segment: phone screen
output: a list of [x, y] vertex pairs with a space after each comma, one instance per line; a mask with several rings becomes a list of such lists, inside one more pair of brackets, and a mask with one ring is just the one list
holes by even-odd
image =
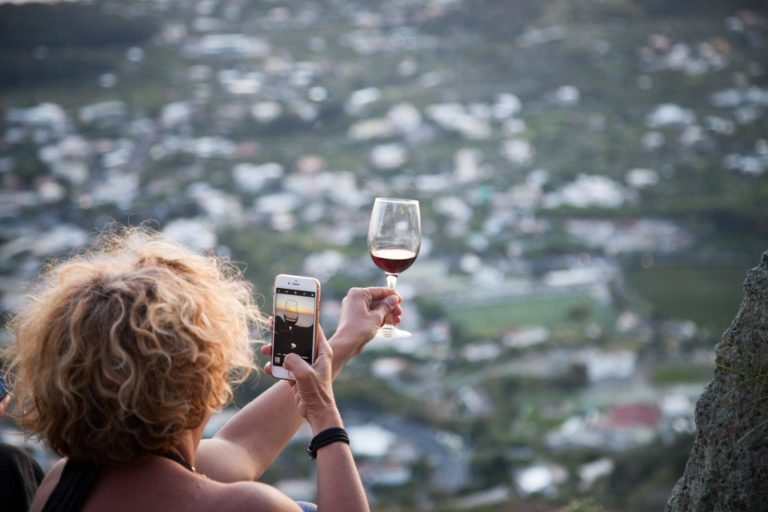
[[275, 295], [273, 366], [283, 366], [284, 359], [287, 354], [292, 352], [297, 354], [310, 364], [312, 363], [312, 357], [315, 329], [315, 315], [316, 293], [313, 291], [276, 288]]

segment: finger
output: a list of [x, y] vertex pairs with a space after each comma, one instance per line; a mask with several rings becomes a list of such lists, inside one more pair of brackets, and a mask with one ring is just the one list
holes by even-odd
[[271, 355], [272, 351], [272, 345], [270, 344], [265, 344], [261, 346], [260, 345], [259, 352], [263, 355]]
[[269, 362], [264, 366], [264, 372], [268, 374], [268, 375], [272, 375], [272, 364], [273, 363]]
[[297, 380], [305, 380], [313, 371], [309, 364], [296, 354], [294, 353], [289, 353], [285, 358], [284, 363], [284, 367], [288, 370], [292, 372]]
[[384, 320], [385, 325], [386, 324], [393, 325], [397, 325], [400, 323], [401, 319], [401, 315], [392, 313], [386, 316]]
[[318, 354], [312, 366], [317, 373], [317, 374], [322, 376], [329, 375], [331, 371], [333, 359], [333, 349], [327, 340], [322, 340], [318, 350]]
[[387, 314], [385, 318], [384, 323], [388, 324], [392, 324], [396, 325], [400, 320], [401, 315], [402, 316], [403, 312], [401, 308], [398, 306], [391, 311]]
[[318, 337], [317, 344], [317, 354], [315, 359], [315, 363], [322, 358], [326, 358], [332, 359], [332, 348], [325, 336], [320, 336], [322, 337]]
[[320, 355], [321, 351], [321, 347], [323, 343], [328, 344], [327, 338], [321, 326], [318, 325], [317, 330], [317, 337], [315, 341], [315, 362]]
[[372, 310], [375, 314], [379, 315], [380, 319], [380, 323], [383, 322], [387, 315], [389, 315], [398, 305], [400, 301], [400, 296], [393, 294], [388, 296], [383, 300], [380, 301]]
[[390, 296], [395, 295], [397, 293], [394, 289], [383, 287], [369, 287], [364, 289], [364, 290], [371, 300], [371, 302], [376, 302], [381, 301]]
[[327, 339], [323, 329], [322, 330], [322, 326], [318, 325], [317, 328], [318, 339]]
[[316, 354], [319, 354], [319, 348], [321, 344], [322, 341], [327, 341], [327, 338], [321, 326], [318, 325], [317, 330], [317, 337], [315, 341], [315, 346]]
[[399, 322], [402, 316], [402, 314], [398, 314], [395, 312], [393, 312], [389, 314], [385, 320], [385, 322], [390, 323], [395, 323]]

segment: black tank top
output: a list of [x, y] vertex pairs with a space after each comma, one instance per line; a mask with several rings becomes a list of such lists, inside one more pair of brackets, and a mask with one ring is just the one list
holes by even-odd
[[101, 465], [91, 461], [69, 459], [66, 463], [59, 481], [43, 507], [43, 512], [75, 512], [80, 510], [97, 480], [102, 470]]
[[[92, 461], [69, 459], [66, 463], [59, 481], [43, 507], [43, 512], [76, 512], [81, 509], [102, 471], [103, 466]], [[193, 471], [192, 466], [178, 453], [171, 451], [165, 451], [157, 454], [178, 463], [187, 469]]]

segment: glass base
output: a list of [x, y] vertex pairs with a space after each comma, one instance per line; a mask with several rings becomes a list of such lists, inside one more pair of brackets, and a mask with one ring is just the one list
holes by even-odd
[[375, 337], [378, 338], [394, 339], [411, 337], [412, 335], [410, 332], [403, 330], [391, 325], [384, 325], [378, 329]]

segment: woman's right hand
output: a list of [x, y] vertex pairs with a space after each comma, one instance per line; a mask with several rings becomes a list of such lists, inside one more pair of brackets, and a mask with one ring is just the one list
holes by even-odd
[[333, 351], [325, 336], [320, 332], [317, 347], [317, 357], [311, 366], [295, 353], [288, 354], [284, 361], [284, 367], [293, 373], [295, 380], [289, 381], [298, 411], [310, 424], [315, 433], [330, 427], [342, 427], [342, 421], [336, 405], [332, 387], [332, 373]]

